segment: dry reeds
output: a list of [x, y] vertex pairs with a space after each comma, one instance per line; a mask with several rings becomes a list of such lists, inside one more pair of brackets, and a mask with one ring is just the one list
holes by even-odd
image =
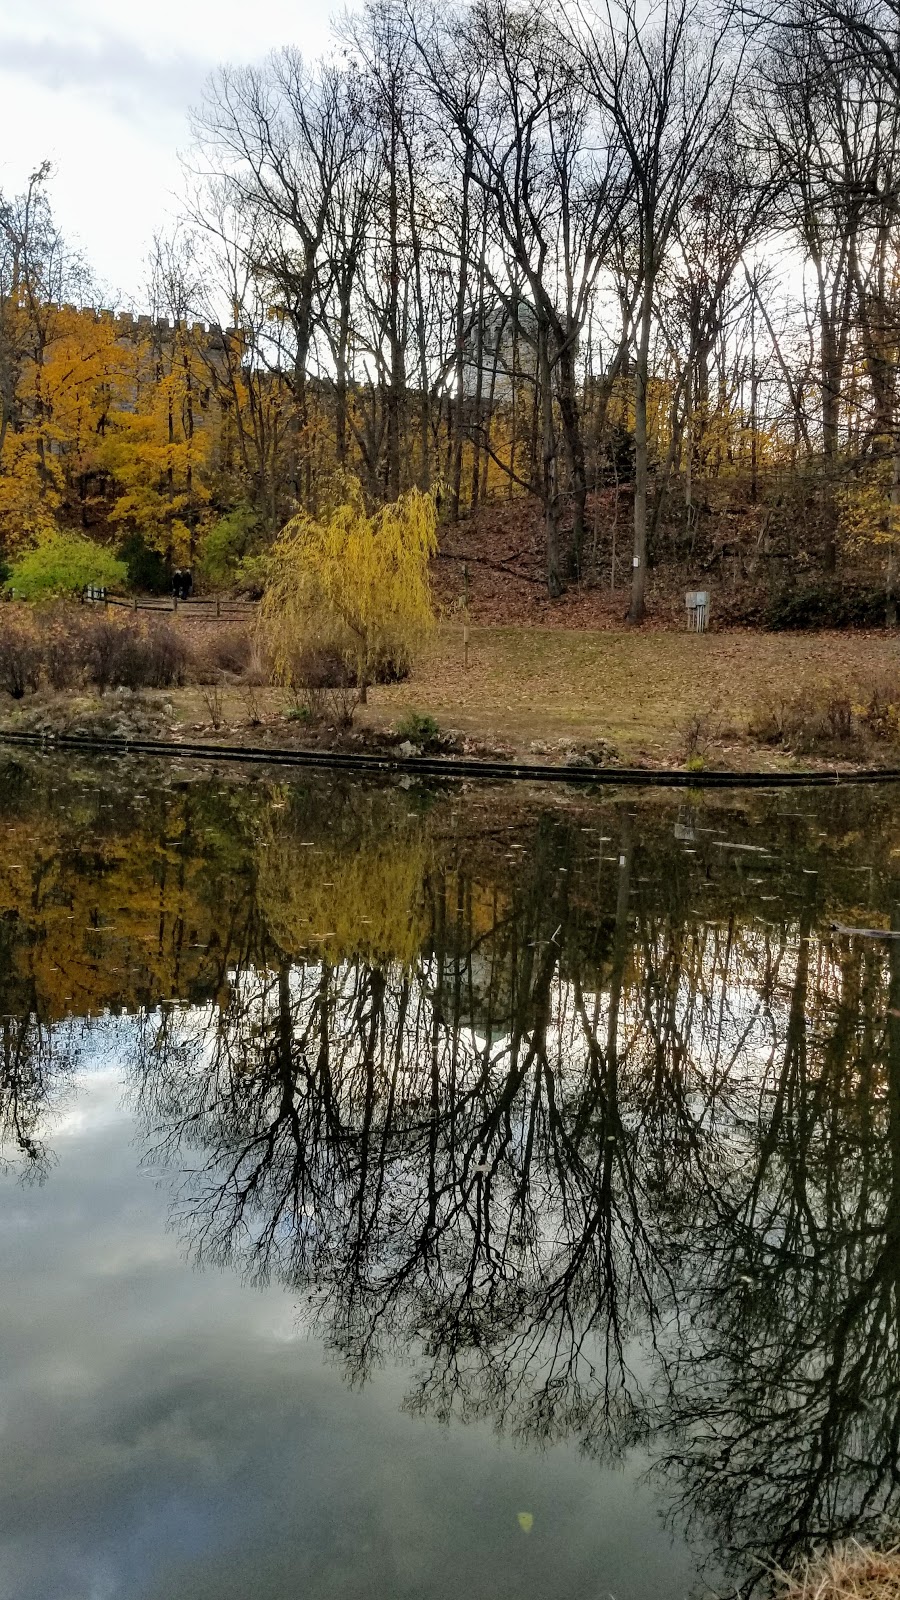
[[790, 1574], [779, 1574], [778, 1600], [900, 1600], [900, 1544], [882, 1552], [850, 1540], [805, 1562]]
[[101, 694], [112, 688], [167, 689], [192, 682], [215, 689], [227, 680], [261, 687], [271, 680], [262, 647], [245, 627], [218, 628], [196, 637], [160, 617], [151, 622], [124, 614], [90, 614], [80, 607], [59, 604], [33, 609], [6, 605], [0, 623], [0, 693], [18, 700], [44, 686], [56, 692], [95, 687]]
[[782, 746], [800, 754], [859, 757], [873, 744], [896, 745], [900, 740], [900, 682], [895, 674], [867, 674], [850, 683], [832, 682], [797, 687], [775, 683], [761, 694], [751, 715], [748, 731], [757, 742]]

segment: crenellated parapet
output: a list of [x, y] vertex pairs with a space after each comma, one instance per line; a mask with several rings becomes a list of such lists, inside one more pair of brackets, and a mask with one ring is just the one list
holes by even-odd
[[227, 343], [241, 340], [241, 331], [234, 327], [223, 327], [219, 324], [154, 317], [147, 314], [135, 315], [128, 311], [115, 311], [106, 308], [78, 307], [72, 304], [64, 304], [59, 309], [97, 321], [113, 324], [118, 336], [133, 342], [149, 338], [163, 344], [169, 343], [179, 334], [188, 334], [199, 345], [204, 345], [211, 351], [222, 350]]

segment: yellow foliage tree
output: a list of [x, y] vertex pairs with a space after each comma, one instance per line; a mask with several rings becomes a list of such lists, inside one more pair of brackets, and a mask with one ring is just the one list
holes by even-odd
[[308, 644], [322, 644], [338, 651], [352, 670], [362, 697], [377, 661], [409, 652], [433, 622], [428, 562], [437, 549], [435, 496], [413, 489], [371, 515], [366, 512], [361, 488], [355, 480], [344, 479], [342, 501], [318, 519], [301, 513], [287, 524], [273, 547], [268, 581], [261, 608], [261, 629], [274, 655], [276, 673], [284, 683], [292, 683], [297, 650]]
[[61, 501], [57, 485], [43, 476], [31, 432], [10, 432], [6, 438], [0, 470], [0, 553], [11, 556], [17, 555], [21, 549], [56, 531], [55, 514]]
[[900, 569], [900, 449], [891, 460], [876, 461], [851, 484], [839, 491], [837, 496], [842, 534], [849, 549], [858, 553], [873, 549], [881, 551], [885, 559], [885, 596], [889, 624], [895, 624], [898, 601], [898, 573]]
[[120, 381], [122, 362], [113, 321], [67, 307], [45, 307], [31, 357], [23, 360], [16, 387], [13, 421], [4, 434], [0, 465], [0, 542], [8, 554], [58, 530], [58, 517], [65, 509], [69, 522], [83, 521], [93, 508], [92, 489], [100, 469], [102, 442]]
[[155, 549], [179, 563], [192, 562], [200, 518], [210, 496], [204, 473], [211, 444], [200, 401], [203, 378], [197, 355], [184, 332], [175, 329], [170, 347], [164, 350], [148, 338], [139, 341], [130, 355], [127, 388], [129, 403], [118, 408], [114, 426], [107, 435], [102, 458], [118, 489], [111, 520], [135, 529]]

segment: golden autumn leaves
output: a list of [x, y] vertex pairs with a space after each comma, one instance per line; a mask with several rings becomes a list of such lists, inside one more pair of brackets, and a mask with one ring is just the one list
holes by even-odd
[[291, 682], [298, 647], [315, 644], [335, 649], [362, 690], [379, 660], [408, 653], [433, 621], [428, 565], [437, 548], [437, 510], [434, 496], [414, 489], [369, 515], [358, 482], [348, 476], [341, 479], [337, 502], [317, 518], [302, 513], [290, 521], [276, 541], [269, 563], [269, 580], [262, 604], [262, 625], [281, 681]]

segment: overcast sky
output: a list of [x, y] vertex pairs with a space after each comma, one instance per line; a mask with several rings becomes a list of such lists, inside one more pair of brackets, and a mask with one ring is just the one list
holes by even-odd
[[151, 236], [172, 217], [181, 180], [177, 153], [189, 144], [188, 107], [198, 100], [208, 71], [223, 61], [245, 62], [258, 59], [274, 46], [293, 42], [311, 57], [326, 47], [330, 12], [344, 8], [323, 0], [123, 0], [0, 0], [0, 190], [15, 193], [44, 158], [54, 163], [51, 196], [56, 216], [70, 242], [79, 244], [98, 277], [108, 286], [110, 304], [140, 299]]

